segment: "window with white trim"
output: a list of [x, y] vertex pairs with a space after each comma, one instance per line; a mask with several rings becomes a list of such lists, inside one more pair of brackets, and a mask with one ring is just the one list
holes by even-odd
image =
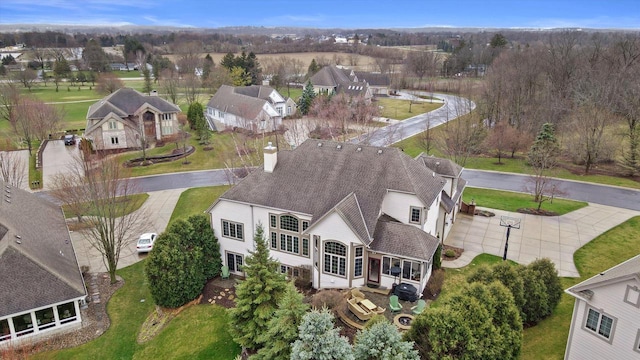
[[290, 276], [297, 277], [300, 275], [299, 270], [299, 268], [287, 265], [281, 264], [280, 267], [280, 273], [287, 275], [287, 277], [292, 277]]
[[276, 232], [271, 232], [270, 245], [271, 249], [278, 249], [277, 241], [278, 237]]
[[114, 145], [118, 145], [119, 143], [119, 141], [118, 137], [111, 137], [110, 140], [111, 140], [111, 144]]
[[242, 272], [243, 259], [243, 255], [230, 252], [227, 252], [227, 265], [231, 273], [232, 272]]
[[346, 277], [346, 246], [340, 243], [332, 241], [327, 241], [324, 245], [324, 272], [327, 273], [336, 275]]
[[416, 281], [420, 281], [421, 277], [420, 262], [413, 261], [409, 260], [402, 260], [402, 278], [404, 279]]
[[400, 268], [401, 264], [401, 260], [400, 259], [386, 256], [383, 256], [383, 260], [382, 273], [387, 275], [391, 275], [391, 267], [396, 267]]
[[111, 130], [117, 130], [118, 128], [117, 122], [115, 120], [112, 120], [108, 121], [108, 129]]
[[418, 207], [412, 207], [414, 206], [410, 207], [410, 223], [417, 224], [421, 224], [422, 216], [422, 209]]
[[612, 339], [613, 332], [615, 324], [615, 318], [608, 316], [600, 311], [592, 308], [588, 308], [584, 328], [591, 332], [599, 337], [603, 338], [610, 342]]
[[11, 334], [9, 326], [9, 319], [4, 319], [0, 320], [0, 342], [11, 339]]
[[[271, 236], [270, 241], [271, 249], [303, 256], [310, 257], [309, 246], [309, 238], [301, 233], [308, 227], [309, 222], [306, 220], [300, 220], [295, 216], [287, 214], [283, 215], [269, 214], [269, 224]], [[300, 229], [300, 223], [302, 223], [302, 232]]]
[[232, 222], [227, 220], [222, 220], [222, 235], [225, 237], [234, 239], [243, 241], [243, 225], [239, 223]]
[[354, 258], [354, 277], [361, 277], [363, 274], [363, 256], [364, 252], [362, 246], [360, 246], [355, 248], [354, 253], [355, 251]]
[[639, 352], [640, 354], [640, 330], [639, 328], [636, 336], [636, 340], [634, 346], [634, 351]]

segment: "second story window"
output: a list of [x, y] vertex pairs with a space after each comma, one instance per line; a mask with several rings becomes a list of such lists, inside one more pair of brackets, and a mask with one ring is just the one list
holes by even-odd
[[410, 223], [419, 224], [421, 224], [422, 217], [422, 213], [421, 208], [417, 207], [411, 207], [410, 210]]

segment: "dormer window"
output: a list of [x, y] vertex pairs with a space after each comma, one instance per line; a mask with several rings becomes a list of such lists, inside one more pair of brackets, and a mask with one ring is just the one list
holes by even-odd
[[108, 121], [108, 129], [111, 130], [117, 130], [118, 126], [116, 121], [115, 120], [112, 120]]
[[418, 207], [410, 207], [410, 215], [409, 222], [413, 224], [421, 224], [422, 222], [422, 209]]

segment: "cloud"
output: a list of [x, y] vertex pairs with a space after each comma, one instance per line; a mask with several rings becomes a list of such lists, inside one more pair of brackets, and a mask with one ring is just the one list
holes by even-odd
[[627, 17], [614, 18], [606, 16], [598, 16], [600, 17], [571, 19], [563, 18], [554, 18], [538, 19], [530, 22], [531, 27], [544, 28], [640, 28], [640, 19]]

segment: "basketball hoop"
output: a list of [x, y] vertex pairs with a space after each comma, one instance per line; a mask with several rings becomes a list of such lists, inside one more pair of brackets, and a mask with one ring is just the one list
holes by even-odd
[[506, 260], [508, 248], [508, 242], [511, 228], [512, 229], [520, 229], [520, 224], [521, 220], [522, 219], [508, 216], [501, 216], [500, 222], [500, 226], [505, 227], [507, 227], [505, 247], [505, 249], [503, 257], [503, 261]]

